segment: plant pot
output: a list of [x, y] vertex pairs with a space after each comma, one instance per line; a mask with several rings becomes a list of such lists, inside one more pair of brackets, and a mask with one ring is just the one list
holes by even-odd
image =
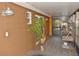
[[46, 37], [42, 38], [41, 39], [41, 44], [44, 44], [46, 40]]

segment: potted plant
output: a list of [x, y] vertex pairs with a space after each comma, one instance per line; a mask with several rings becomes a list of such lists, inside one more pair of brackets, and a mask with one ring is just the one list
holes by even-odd
[[36, 38], [36, 44], [37, 46], [40, 42], [41, 45], [41, 47], [40, 45], [42, 52], [44, 49], [42, 45], [44, 42], [45, 38], [42, 37], [44, 37], [43, 32], [44, 20], [42, 16], [38, 17], [40, 18], [36, 17], [34, 18], [32, 24], [32, 30], [35, 34]]

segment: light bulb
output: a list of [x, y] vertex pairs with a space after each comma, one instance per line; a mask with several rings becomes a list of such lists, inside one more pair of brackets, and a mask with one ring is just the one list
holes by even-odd
[[8, 37], [8, 32], [5, 32], [5, 36]]

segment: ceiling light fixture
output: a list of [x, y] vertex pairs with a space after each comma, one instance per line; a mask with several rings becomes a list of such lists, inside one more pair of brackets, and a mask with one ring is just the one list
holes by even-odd
[[13, 9], [12, 11], [9, 7], [7, 8], [2, 11], [2, 15], [5, 16], [10, 16], [14, 14]]

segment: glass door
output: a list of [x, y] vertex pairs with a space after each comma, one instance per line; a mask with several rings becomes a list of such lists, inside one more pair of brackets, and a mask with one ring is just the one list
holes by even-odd
[[60, 19], [61, 18], [58, 17], [54, 18], [53, 25], [53, 34], [56, 35], [60, 35], [61, 31], [59, 30], [61, 29], [60, 24]]

